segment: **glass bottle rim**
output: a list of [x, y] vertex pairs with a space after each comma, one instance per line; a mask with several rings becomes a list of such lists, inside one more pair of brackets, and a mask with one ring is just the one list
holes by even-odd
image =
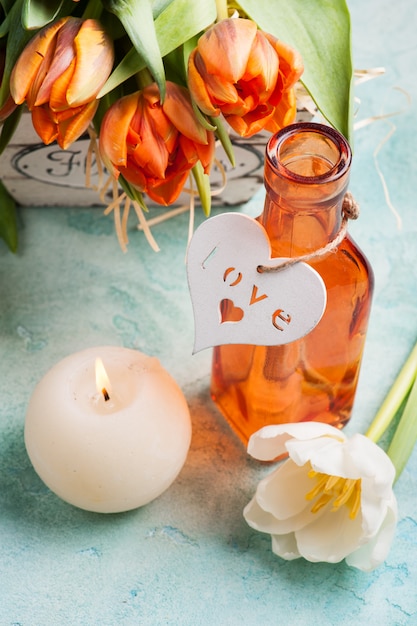
[[[342, 134], [332, 127], [324, 124], [313, 122], [297, 122], [283, 128], [271, 137], [268, 142], [266, 149], [266, 158], [268, 163], [276, 173], [284, 176], [288, 179], [301, 184], [324, 183], [328, 183], [339, 179], [348, 173], [351, 165], [352, 156], [351, 149], [349, 144]], [[319, 135], [324, 139], [331, 142], [336, 149], [338, 155], [331, 167], [322, 174], [311, 176], [306, 176], [298, 173], [286, 166], [279, 156], [284, 146], [289, 140], [302, 133], [306, 134]]]

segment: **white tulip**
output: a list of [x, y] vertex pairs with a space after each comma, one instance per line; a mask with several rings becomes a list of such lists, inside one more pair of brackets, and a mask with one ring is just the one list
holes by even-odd
[[368, 438], [358, 433], [348, 438], [339, 430], [324, 423], [305, 422], [264, 427], [251, 437], [248, 446], [248, 453], [258, 460], [269, 461], [285, 454], [289, 457], [259, 483], [255, 495], [244, 511], [244, 517], [251, 527], [272, 535], [272, 551], [287, 560], [303, 557], [309, 561], [337, 563], [345, 558], [348, 564], [364, 571], [370, 571], [385, 561], [394, 535], [397, 519], [397, 504], [392, 488], [395, 475], [395, 468], [386, 453]]

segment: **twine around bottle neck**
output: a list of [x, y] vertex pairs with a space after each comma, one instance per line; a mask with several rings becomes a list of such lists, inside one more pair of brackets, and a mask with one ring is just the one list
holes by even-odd
[[259, 273], [266, 273], [279, 272], [300, 262], [305, 262], [315, 260], [327, 254], [335, 249], [343, 240], [347, 233], [348, 222], [350, 219], [355, 220], [359, 217], [359, 206], [349, 191], [345, 193], [342, 206], [342, 213], [343, 215], [341, 225], [335, 237], [326, 245], [310, 253], [302, 255], [298, 257], [292, 257], [273, 265], [260, 265], [256, 268]]

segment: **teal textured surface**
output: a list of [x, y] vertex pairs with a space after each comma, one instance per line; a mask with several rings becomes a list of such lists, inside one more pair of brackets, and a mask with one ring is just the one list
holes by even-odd
[[[384, 626], [417, 625], [417, 450], [413, 454], [395, 489], [399, 504], [399, 525], [387, 562], [369, 575], [346, 566], [282, 560], [271, 553], [270, 537], [248, 528], [241, 514], [262, 475], [271, 470], [252, 461], [209, 399], [210, 349], [192, 356], [194, 330], [184, 262], [188, 223], [184, 215], [152, 229], [162, 252], [152, 253], [132, 218], [129, 249], [125, 256], [118, 247], [111, 218], [104, 217], [100, 209], [70, 208], [28, 208], [20, 210], [20, 251], [13, 257], [0, 242], [0, 626], [163, 626], [314, 625], [380, 624]], [[184, 390], [192, 412], [193, 438], [187, 462], [171, 488], [149, 505], [126, 514], [104, 515], [85, 512], [63, 502], [47, 489], [32, 469], [23, 442], [24, 414], [33, 388], [48, 369], [68, 354], [94, 345], [121, 345], [156, 356]], [[385, 67], [385, 75], [356, 87], [360, 102], [357, 120], [400, 110], [400, 114], [356, 130], [351, 190], [361, 206], [361, 216], [349, 229], [374, 266], [376, 289], [362, 371], [353, 416], [346, 433], [365, 431], [417, 338], [416, 99], [417, 48], [415, 42], [416, 9], [411, 0], [350, 2], [356, 68]], [[264, 194], [262, 190], [241, 210], [253, 216], [261, 212]], [[402, 229], [387, 202], [377, 168], [381, 168], [390, 196], [402, 219]], [[386, 140], [393, 123], [396, 131]]]

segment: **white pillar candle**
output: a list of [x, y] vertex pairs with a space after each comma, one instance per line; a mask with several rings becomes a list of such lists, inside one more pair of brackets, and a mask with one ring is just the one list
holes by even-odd
[[[118, 347], [102, 347], [87, 349], [67, 357], [52, 368], [37, 385], [29, 403], [25, 424], [25, 443], [29, 457], [38, 475], [53, 492], [64, 500], [80, 508], [101, 513], [112, 513], [130, 510], [142, 506], [157, 497], [171, 485], [185, 463], [191, 439], [191, 422], [187, 403], [179, 386], [158, 361], [137, 351]], [[100, 380], [96, 389], [96, 358], [101, 359], [108, 378]]]

